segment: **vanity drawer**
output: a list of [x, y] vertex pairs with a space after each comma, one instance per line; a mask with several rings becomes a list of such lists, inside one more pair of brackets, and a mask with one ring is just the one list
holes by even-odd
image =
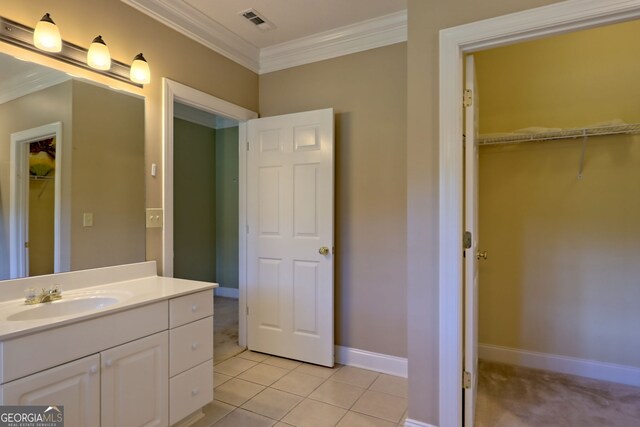
[[170, 330], [170, 377], [178, 374], [213, 357], [213, 317], [210, 316], [192, 323]]
[[213, 399], [213, 360], [209, 359], [203, 363], [170, 379], [170, 424], [172, 425], [211, 402]]
[[169, 300], [169, 327], [174, 328], [194, 321], [205, 317], [213, 315], [213, 290], [204, 291]]

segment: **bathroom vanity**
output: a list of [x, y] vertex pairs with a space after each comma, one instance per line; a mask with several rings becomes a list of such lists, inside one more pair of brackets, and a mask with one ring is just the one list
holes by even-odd
[[[161, 277], [157, 276], [155, 261], [135, 264], [12, 280], [2, 283], [0, 290], [0, 405], [64, 405], [65, 427], [112, 426], [152, 426], [187, 425], [201, 417], [201, 408], [213, 400], [213, 290], [217, 284]], [[24, 290], [30, 288], [47, 288], [58, 285], [63, 292], [60, 300], [31, 305], [24, 305]]]

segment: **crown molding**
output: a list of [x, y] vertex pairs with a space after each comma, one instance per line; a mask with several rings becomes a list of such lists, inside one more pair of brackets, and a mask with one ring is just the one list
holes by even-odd
[[169, 2], [168, 0], [120, 0], [128, 5], [247, 68], [257, 73], [262, 74], [350, 54], [375, 48], [407, 41], [407, 14], [406, 10], [309, 36], [262, 49], [257, 48], [226, 28], [181, 0]]
[[324, 32], [277, 45], [261, 49], [260, 54], [260, 69], [258, 73], [262, 74], [350, 54], [407, 41], [407, 10], [391, 14]]
[[176, 1], [158, 0], [120, 0], [124, 3], [132, 7], [218, 53], [255, 72], [259, 72], [259, 49], [227, 29], [214, 20], [201, 13], [181, 0]]
[[14, 77], [4, 82], [0, 86], [0, 104], [2, 104], [21, 97], [44, 89], [58, 84], [71, 79], [70, 76], [64, 73], [42, 69], [28, 74]]

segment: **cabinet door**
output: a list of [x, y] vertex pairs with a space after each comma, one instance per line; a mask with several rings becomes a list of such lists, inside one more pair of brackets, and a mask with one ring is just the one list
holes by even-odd
[[168, 335], [166, 331], [116, 347], [101, 353], [102, 376], [101, 389], [102, 410], [101, 415], [101, 427], [119, 427], [168, 426]]
[[100, 425], [100, 378], [99, 371], [100, 359], [99, 355], [93, 355], [10, 382], [0, 386], [0, 393], [3, 405], [33, 405], [64, 406], [64, 426], [69, 427], [91, 427]]

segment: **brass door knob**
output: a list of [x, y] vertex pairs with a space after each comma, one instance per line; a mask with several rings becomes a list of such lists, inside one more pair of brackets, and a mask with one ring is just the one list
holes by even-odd
[[487, 258], [487, 251], [478, 251], [477, 254], [477, 260], [483, 259], [486, 260]]
[[325, 246], [324, 246], [319, 249], [319, 253], [322, 255], [326, 255], [325, 256], [329, 254], [329, 248]]

